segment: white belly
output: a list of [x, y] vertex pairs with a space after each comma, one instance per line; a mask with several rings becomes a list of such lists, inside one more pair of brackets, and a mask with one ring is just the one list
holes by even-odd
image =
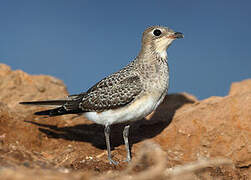
[[163, 99], [163, 98], [160, 99], [147, 95], [145, 96], [144, 96], [138, 100], [137, 100], [131, 104], [121, 108], [113, 110], [109, 110], [102, 112], [88, 112], [84, 113], [85, 117], [86, 117], [90, 120], [98, 124], [107, 125], [108, 125], [125, 122], [138, 120], [143, 118], [149, 114], [154, 110], [155, 110], [157, 106]]

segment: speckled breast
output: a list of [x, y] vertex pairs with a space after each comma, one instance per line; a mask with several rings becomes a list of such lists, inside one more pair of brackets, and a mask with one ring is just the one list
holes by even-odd
[[156, 93], [162, 96], [163, 94], [166, 95], [168, 89], [169, 83], [169, 73], [168, 64], [166, 60], [162, 59], [156, 59], [155, 61], [149, 64], [144, 64], [144, 71], [140, 71], [142, 72], [142, 83], [144, 87], [144, 89], [148, 92]]

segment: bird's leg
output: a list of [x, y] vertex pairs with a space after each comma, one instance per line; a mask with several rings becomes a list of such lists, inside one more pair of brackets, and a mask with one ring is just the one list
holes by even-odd
[[115, 161], [114, 161], [111, 156], [111, 152], [110, 141], [110, 126], [108, 125], [106, 125], [104, 131], [106, 143], [108, 154], [108, 159], [111, 165], [112, 164], [116, 165], [119, 163]]
[[124, 141], [127, 153], [127, 156], [125, 161], [127, 162], [131, 161], [131, 155], [129, 141], [128, 142], [129, 131], [130, 125], [128, 125], [124, 127], [123, 134]]

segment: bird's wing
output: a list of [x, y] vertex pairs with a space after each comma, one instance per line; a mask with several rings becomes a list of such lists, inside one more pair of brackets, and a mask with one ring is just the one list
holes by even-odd
[[114, 74], [102, 80], [96, 84], [85, 93], [81, 96], [82, 100], [79, 105], [80, 108], [84, 111], [95, 111], [100, 112], [109, 109], [115, 109], [125, 105], [133, 101], [136, 96], [141, 92], [142, 92], [142, 87], [140, 79], [137, 75], [132, 75], [127, 77], [120, 74]]

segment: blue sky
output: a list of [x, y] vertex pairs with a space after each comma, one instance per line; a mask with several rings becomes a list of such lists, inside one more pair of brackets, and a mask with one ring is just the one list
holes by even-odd
[[170, 93], [179, 92], [188, 92], [202, 99], [212, 96], [223, 96], [227, 94], [231, 83], [251, 77], [251, 1], [245, 0], [240, 1], [228, 0], [195, 1], [191, 0], [169, 1], [152, 1], [118, 1], [50, 0], [8, 0], [0, 2], [0, 62], [10, 65], [12, 69], [21, 69], [31, 74], [46, 74], [54, 76], [64, 81], [70, 93], [79, 93], [86, 90], [105, 76], [118, 70], [134, 58], [140, 50], [141, 35], [145, 28], [152, 25], [163, 25], [184, 33], [185, 38], [174, 42], [168, 51], [170, 70]]

